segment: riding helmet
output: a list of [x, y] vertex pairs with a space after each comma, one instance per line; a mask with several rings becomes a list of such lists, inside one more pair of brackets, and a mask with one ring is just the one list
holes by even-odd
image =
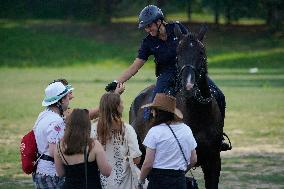
[[140, 12], [139, 17], [139, 24], [138, 28], [141, 29], [145, 28], [147, 25], [152, 23], [159, 19], [164, 19], [164, 16], [162, 11], [161, 10], [161, 9], [154, 5], [148, 5]]

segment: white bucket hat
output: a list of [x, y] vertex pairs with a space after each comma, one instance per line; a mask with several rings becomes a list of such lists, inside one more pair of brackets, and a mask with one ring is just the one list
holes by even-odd
[[74, 89], [69, 87], [65, 86], [60, 82], [55, 82], [48, 85], [45, 90], [45, 97], [43, 101], [42, 102], [42, 106], [46, 106], [45, 107], [53, 104], [57, 102]]

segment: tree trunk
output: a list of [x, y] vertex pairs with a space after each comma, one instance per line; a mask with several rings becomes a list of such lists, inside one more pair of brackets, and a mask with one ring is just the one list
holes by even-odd
[[112, 0], [98, 0], [100, 1], [95, 1], [95, 2], [97, 6], [97, 18], [96, 20], [101, 24], [106, 25], [110, 23], [111, 21], [111, 4]]
[[29, 17], [32, 18], [33, 18], [34, 14], [34, 11], [36, 6], [34, 1], [32, 0], [27, 0], [26, 6], [28, 14]]
[[187, 13], [188, 20], [190, 23], [191, 19], [191, 12], [192, 6], [191, 5], [192, 1], [191, 0], [187, 0], [187, 11], [186, 9]]
[[76, 1], [72, 0], [65, 1], [67, 2], [67, 18], [69, 19], [73, 19], [75, 17], [76, 7]]
[[219, 6], [219, 0], [215, 0], [214, 11], [214, 20], [215, 18], [214, 23], [217, 25], [219, 25], [219, 8], [220, 4]]
[[229, 25], [231, 24], [231, 6], [229, 5], [228, 4], [225, 8], [225, 14], [226, 20], [226, 24]]
[[266, 4], [267, 10], [266, 23], [269, 27], [272, 32], [275, 32], [281, 30], [281, 22], [284, 18], [284, 11], [282, 7], [284, 6], [284, 3], [280, 1], [275, 1], [277, 2], [271, 1], [267, 1]]

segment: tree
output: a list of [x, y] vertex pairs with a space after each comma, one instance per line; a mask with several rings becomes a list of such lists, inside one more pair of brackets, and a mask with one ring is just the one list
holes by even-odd
[[112, 0], [95, 0], [96, 10], [96, 21], [101, 24], [106, 25], [110, 23], [111, 23], [112, 9], [111, 4], [112, 6]]
[[187, 0], [187, 7], [186, 5], [187, 9], [187, 11], [186, 9], [187, 13], [188, 21], [191, 21], [191, 17], [192, 7], [192, 0]]
[[219, 25], [219, 21], [220, 15], [221, 14], [220, 9], [221, 11], [224, 7], [223, 8], [224, 2], [222, 2], [226, 0], [221, 1], [223, 0], [213, 0], [215, 1], [209, 0], [204, 0], [202, 1], [203, 7], [207, 7], [213, 11], [214, 15], [214, 23], [217, 25]]
[[284, 10], [284, 4], [283, 0], [263, 0], [262, 2], [267, 11], [266, 16], [266, 23], [270, 28], [273, 31], [277, 31], [281, 29], [282, 26], [283, 28]]
[[214, 23], [217, 25], [219, 25], [219, 13], [220, 15], [219, 11], [219, 7], [220, 5], [219, 0], [215, 0], [214, 3]]

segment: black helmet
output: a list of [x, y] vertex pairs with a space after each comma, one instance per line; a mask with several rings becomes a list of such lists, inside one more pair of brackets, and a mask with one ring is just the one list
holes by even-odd
[[159, 19], [164, 19], [164, 16], [162, 11], [161, 10], [161, 9], [154, 5], [148, 5], [140, 12], [139, 17], [139, 25], [138, 27], [139, 29], [144, 28], [149, 24], [150, 24]]

